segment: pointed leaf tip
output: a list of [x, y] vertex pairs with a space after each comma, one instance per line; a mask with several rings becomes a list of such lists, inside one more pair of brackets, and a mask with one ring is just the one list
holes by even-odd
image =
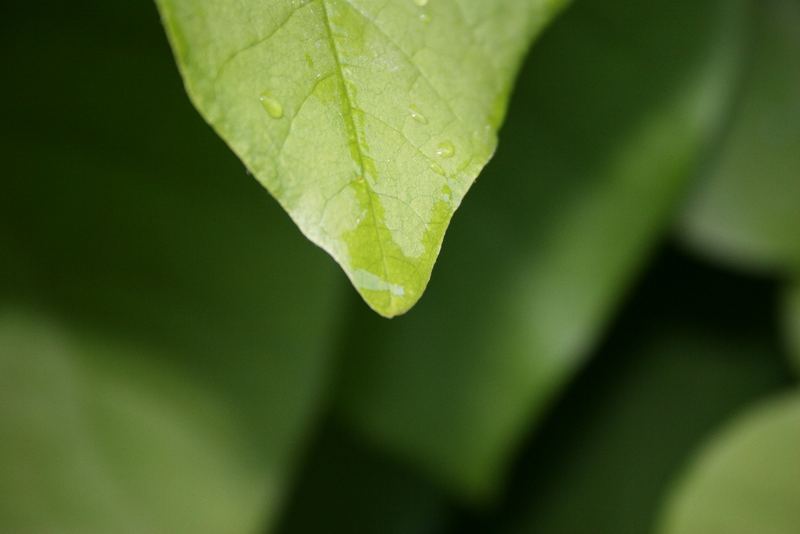
[[513, 76], [532, 36], [565, 1], [561, 0], [395, 0], [380, 3], [370, 0], [255, 0], [232, 3], [221, 0], [157, 0], [190, 96], [201, 113], [287, 211], [308, 238], [328, 252], [340, 264], [365, 301], [380, 314], [389, 317], [404, 313], [418, 301], [427, 285], [448, 224], [470, 186], [493, 153]]

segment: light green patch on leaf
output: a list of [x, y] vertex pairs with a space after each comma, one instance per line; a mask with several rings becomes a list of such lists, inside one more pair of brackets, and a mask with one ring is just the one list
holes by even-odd
[[719, 124], [738, 64], [744, 18], [743, 3], [726, 0], [662, 0], [646, 3], [617, 0], [601, 4], [577, 3], [558, 20], [533, 50], [531, 59], [523, 72], [498, 154], [479, 182], [470, 208], [457, 217], [430, 293], [413, 314], [387, 326], [360, 316], [355, 322], [339, 407], [344, 417], [370, 439], [416, 463], [462, 495], [481, 498], [496, 491], [519, 439], [545, 410], [563, 383], [573, 374], [595, 342], [607, 320], [663, 230], [682, 195], [699, 154]]
[[707, 175], [688, 205], [682, 227], [684, 238], [700, 251], [745, 266], [786, 271], [800, 267], [800, 136], [800, 12], [800, 5], [794, 0], [765, 0], [754, 3], [753, 49], [729, 129], [721, 139], [719, 151], [712, 160]]
[[428, 282], [450, 220], [473, 181], [494, 152], [514, 74], [531, 39], [554, 14], [565, 0], [432, 0], [424, 3], [411, 0], [208, 0], [157, 0], [190, 97], [202, 114], [285, 209], [307, 237], [333, 256], [369, 305], [387, 318], [405, 312], [420, 298]]
[[797, 393], [767, 403], [739, 418], [729, 427], [713, 439], [695, 461], [675, 491], [664, 512], [661, 534], [795, 534], [800, 524], [800, 427], [800, 397]]

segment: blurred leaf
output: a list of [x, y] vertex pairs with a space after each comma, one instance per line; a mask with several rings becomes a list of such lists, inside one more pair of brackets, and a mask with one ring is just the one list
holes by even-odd
[[[6, 50], [13, 50], [8, 68], [19, 74], [3, 84], [3, 101], [18, 102], [5, 116], [16, 135], [3, 143], [8, 169], [2, 184], [10, 194], [0, 194], [0, 247], [5, 253], [0, 298], [4, 309], [35, 308], [79, 331], [87, 329], [113, 341], [112, 349], [97, 354], [97, 360], [119, 375], [129, 363], [119, 353], [136, 354], [136, 364], [155, 373], [167, 365], [176, 379], [194, 387], [205, 397], [226, 401], [235, 434], [227, 438], [244, 444], [255, 456], [254, 473], [271, 494], [240, 518], [245, 522], [256, 514], [267, 523], [279, 507], [283, 486], [321, 401], [327, 378], [338, 290], [335, 271], [322, 252], [308, 245], [262, 188], [255, 183], [218, 139], [204, 127], [186, 102], [154, 9], [149, 4], [54, 4], [44, 9], [41, 4], [15, 3], [0, 32]], [[143, 473], [141, 495], [160, 495], [164, 474], [131, 461], [125, 468]], [[143, 404], [159, 403], [161, 392], [148, 399], [150, 371], [123, 377]], [[29, 520], [46, 522], [48, 513], [72, 509], [72, 503], [45, 505], [58, 496], [31, 494], [42, 503]], [[178, 488], [207, 476], [212, 482], [217, 464], [199, 462], [191, 478], [169, 480]], [[144, 437], [137, 455], [160, 457], [158, 434], [151, 446]], [[93, 404], [106, 401], [92, 388], [75, 392]], [[0, 458], [0, 472], [22, 460], [14, 455]], [[198, 512], [211, 504], [200, 494], [191, 502]], [[96, 510], [95, 495], [71, 494], [86, 499], [82, 506]], [[54, 480], [65, 495], [77, 480]], [[218, 462], [237, 462], [238, 451], [212, 450], [233, 456]], [[61, 443], [52, 440], [50, 455], [62, 455]], [[106, 446], [122, 456], [126, 452], [117, 441]], [[175, 532], [168, 524], [144, 531]], [[80, 347], [67, 350], [65, 358], [84, 353]], [[179, 456], [179, 450], [167, 448], [162, 453]], [[21, 385], [21, 396], [34, 394]]]
[[453, 211], [496, 148], [496, 131], [502, 121], [514, 73], [528, 44], [564, 0], [413, 0], [231, 1], [157, 0], [191, 98], [198, 109], [288, 212], [306, 236], [334, 256], [368, 304], [387, 318], [407, 311], [423, 294]]
[[800, 395], [794, 394], [767, 403], [739, 418], [721, 434], [715, 437], [696, 460], [683, 481], [678, 485], [665, 511], [662, 532], [668, 534], [795, 534], [800, 526], [800, 403]]
[[0, 494], [0, 527], [5, 532], [101, 533], [106, 532], [256, 532], [262, 523], [264, 503], [274, 497], [276, 480], [266, 479], [255, 449], [239, 439], [248, 433], [232, 407], [168, 367], [169, 355], [112, 343], [85, 335], [77, 337], [34, 317], [8, 312], [0, 314]]
[[800, 84], [800, 4], [795, 0], [760, 0], [755, 3], [753, 51], [734, 115], [705, 179], [689, 203], [683, 226], [684, 237], [698, 250], [731, 261], [757, 267], [783, 270], [800, 267], [800, 241], [797, 230], [800, 226]]
[[405, 466], [369, 447], [336, 424], [328, 424], [310, 452], [297, 486], [278, 530], [279, 534], [303, 534], [323, 532], [327, 534], [431, 534], [440, 532], [448, 517], [445, 499], [430, 483], [411, 472]]
[[663, 230], [704, 142], [717, 126], [738, 59], [743, 4], [727, 0], [638, 2], [633, 0], [615, 0], [601, 4], [579, 2], [553, 25], [535, 49], [521, 77], [498, 156], [486, 171], [468, 206], [455, 220], [438, 268], [439, 277], [413, 314], [386, 325], [363, 315], [354, 321], [339, 405], [346, 418], [375, 442], [413, 460], [459, 493], [482, 498], [493, 492], [523, 431], [544, 411], [558, 389], [580, 365], [619, 300]]
[[457, 534], [640, 534], [650, 532], [676, 471], [681, 468], [707, 434], [754, 400], [792, 386], [792, 382], [774, 325], [772, 283], [719, 272], [671, 253], [663, 256], [638, 290], [598, 354], [573, 383], [542, 426], [535, 430], [515, 469], [503, 504], [483, 517], [469, 517], [450, 531]]

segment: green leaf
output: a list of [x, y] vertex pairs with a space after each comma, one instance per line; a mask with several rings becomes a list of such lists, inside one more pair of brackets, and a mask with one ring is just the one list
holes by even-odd
[[750, 534], [755, 532], [774, 534], [795, 534], [800, 524], [800, 427], [800, 395], [796, 393], [766, 403], [741, 417], [714, 439], [697, 458], [682, 482], [677, 487], [665, 510], [661, 531], [665, 534]]
[[800, 373], [800, 283], [796, 283], [786, 291], [784, 317], [786, 335], [789, 341], [790, 354], [794, 362], [796, 368]]
[[730, 261], [753, 267], [782, 270], [800, 268], [800, 239], [796, 236], [800, 222], [800, 96], [800, 5], [794, 0], [762, 0], [754, 3], [753, 50], [729, 129], [720, 141], [721, 145], [703, 181], [689, 203], [682, 227], [685, 239], [702, 252]]
[[446, 227], [469, 187], [493, 153], [515, 70], [531, 39], [554, 14], [565, 0], [281, 0], [232, 2], [228, 0], [157, 0], [190, 96], [201, 113], [285, 209], [307, 237], [333, 256], [369, 305], [387, 318], [407, 311], [422, 295], [441, 246]]
[[483, 497], [495, 490], [518, 440], [534, 419], [542, 414], [558, 389], [581, 364], [630, 281], [644, 261], [682, 193], [700, 148], [716, 127], [727, 98], [739, 50], [743, 3], [726, 0], [641, 2], [618, 0], [601, 4], [577, 3], [548, 30], [523, 72], [498, 154], [470, 198], [471, 206], [456, 218], [438, 269], [439, 279], [414, 313], [388, 326], [364, 316], [354, 322], [339, 408], [347, 419], [373, 440], [413, 461], [462, 494]]
[[257, 532], [262, 524], [264, 503], [276, 498], [277, 480], [264, 479], [257, 450], [242, 439], [245, 423], [233, 415], [233, 406], [169, 368], [170, 355], [108, 341], [91, 334], [68, 332], [34, 316], [0, 312], [0, 444], [0, 526], [4, 532], [67, 532], [71, 533], [138, 532]]
[[[15, 3], [13, 16], [0, 20], [2, 36], [14, 35], [14, 53], [7, 67], [19, 75], [3, 85], [4, 97], [18, 103], [4, 117], [17, 134], [4, 141], [9, 156], [2, 186], [13, 194], [0, 194], [0, 246], [2, 250], [0, 296], [3, 310], [34, 309], [69, 332], [94, 332], [110, 348], [91, 351], [106, 375], [137, 397], [134, 418], [149, 429], [150, 407], [175, 391], [182, 399], [204, 397], [231, 422], [218, 430], [204, 427], [203, 416], [182, 405], [164, 415], [177, 426], [186, 417], [186, 435], [232, 441], [251, 453], [249, 466], [265, 498], [238, 503], [230, 525], [241, 525], [257, 516], [261, 528], [273, 519], [310, 425], [314, 422], [326, 388], [339, 292], [335, 269], [322, 252], [308, 246], [269, 195], [246, 174], [237, 160], [202, 123], [185, 100], [155, 9], [147, 3], [108, 3], [81, 10], [53, 0], [42, 20], [42, 4]], [[208, 443], [214, 462], [197, 462], [191, 471], [169, 472], [169, 461], [182, 453], [154, 423], [151, 436], [139, 436], [136, 450], [127, 451], [124, 440], [88, 434], [80, 440], [100, 443], [136, 476], [138, 493], [130, 495], [137, 517], [153, 515], [161, 508], [149, 498], [205, 480], [205, 487], [235, 483], [236, 471], [213, 473], [227, 465], [239, 466], [241, 449]], [[77, 509], [102, 510], [102, 493], [79, 492], [76, 482], [92, 475], [70, 460], [64, 467], [80, 475], [72, 480], [33, 465], [29, 470], [60, 490], [56, 496], [33, 490], [25, 496], [39, 507], [26, 509], [34, 525]], [[88, 386], [75, 385], [80, 401], [104, 408], [110, 420], [125, 415], [126, 401], [94, 386], [102, 380], [91, 362]], [[197, 495], [171, 495], [200, 518], [212, 515], [215, 502], [199, 489]], [[159, 522], [136, 532], [200, 532], [199, 528], [172, 528], [180, 519], [163, 513]], [[67, 344], [59, 361], [84, 358], [81, 340]], [[123, 532], [130, 518], [116, 515], [99, 532]], [[0, 478], [24, 458], [14, 454], [0, 457]], [[66, 455], [67, 444], [48, 439], [48, 453], [53, 459]], [[50, 65], [47, 84], [31, 84], [44, 65]], [[40, 391], [32, 381], [19, 390], [26, 399]], [[37, 528], [9, 528], [0, 521], [0, 532], [42, 532]], [[92, 532], [91, 516], [84, 525], [76, 524], [75, 532]], [[147, 458], [161, 457], [166, 467], [157, 469]], [[26, 332], [49, 332], [49, 327], [32, 325]], [[151, 387], [151, 380], [159, 379], [167, 391]], [[109, 474], [123, 480], [128, 472]], [[249, 496], [250, 475], [243, 482]], [[16, 402], [2, 404], [12, 412]]]
[[785, 389], [794, 380], [785, 365], [785, 356], [774, 336], [772, 286], [762, 281], [720, 273], [672, 252], [663, 256], [638, 289], [600, 351], [569, 387], [542, 427], [532, 434], [515, 467], [507, 498], [484, 527], [473, 534], [550, 534], [573, 533], [610, 534], [652, 532], [672, 480], [708, 435], [750, 403]]

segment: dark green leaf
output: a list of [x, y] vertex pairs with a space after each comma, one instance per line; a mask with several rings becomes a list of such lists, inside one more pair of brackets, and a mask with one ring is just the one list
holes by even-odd
[[796, 0], [760, 0], [753, 3], [754, 15], [753, 47], [736, 106], [727, 131], [701, 185], [689, 204], [682, 229], [685, 237], [698, 250], [729, 261], [755, 267], [784, 270], [800, 267], [800, 147], [800, 7]]
[[773, 321], [772, 284], [714, 270], [672, 254], [664, 255], [640, 287], [599, 353], [571, 385], [543, 425], [532, 432], [529, 441], [513, 471], [512, 481], [501, 506], [486, 517], [469, 518], [449, 532], [456, 534], [639, 534], [651, 532], [674, 478], [709, 434], [750, 403], [793, 386]]
[[794, 394], [766, 403], [735, 420], [726, 430], [712, 440], [695, 461], [685, 478], [677, 488], [665, 511], [661, 533], [669, 534], [795, 534], [800, 526], [800, 413], [800, 395]]

